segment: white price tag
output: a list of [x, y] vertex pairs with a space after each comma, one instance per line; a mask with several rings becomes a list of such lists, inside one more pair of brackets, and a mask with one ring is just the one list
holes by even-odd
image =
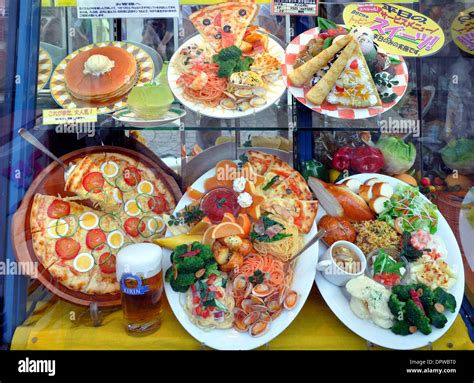
[[83, 19], [106, 18], [141, 18], [145, 17], [150, 18], [175, 18], [179, 17], [179, 0], [99, 0], [77, 0], [77, 5], [78, 17]]
[[272, 0], [272, 13], [276, 15], [283, 15], [306, 16], [318, 16], [318, 0]]

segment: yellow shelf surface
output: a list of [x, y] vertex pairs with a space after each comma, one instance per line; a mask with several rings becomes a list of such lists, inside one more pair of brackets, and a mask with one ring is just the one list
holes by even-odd
[[[110, 310], [103, 315], [103, 326], [94, 327], [87, 310], [57, 299], [38, 304], [33, 314], [16, 330], [11, 346], [11, 350], [164, 350], [198, 350], [204, 347], [188, 334], [174, 316], [167, 302], [164, 304], [162, 328], [157, 332], [145, 337], [129, 337], [124, 330], [121, 310]], [[313, 289], [301, 312], [292, 324], [280, 335], [261, 349], [280, 350], [354, 350], [383, 349], [379, 347], [370, 347], [366, 341], [352, 332], [340, 322], [323, 300], [316, 288]], [[432, 345], [432, 350], [474, 350], [474, 346], [469, 337], [467, 328], [459, 315], [455, 322], [445, 335]]]

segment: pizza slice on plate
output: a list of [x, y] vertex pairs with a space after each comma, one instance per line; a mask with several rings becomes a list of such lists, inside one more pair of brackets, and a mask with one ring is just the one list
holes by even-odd
[[[116, 252], [126, 243], [126, 237], [119, 224], [114, 228], [105, 218], [106, 214], [77, 203], [56, 197], [37, 194], [34, 198], [30, 218], [30, 225], [32, 236], [32, 244], [39, 261], [46, 268], [53, 278], [66, 287], [75, 291], [85, 292], [97, 267], [100, 266], [100, 253], [105, 249], [111, 249]], [[117, 236], [123, 240], [117, 242], [115, 238]]]
[[294, 172], [288, 177], [266, 193], [267, 198], [277, 197], [290, 199], [301, 200], [312, 200], [312, 194], [306, 182], [300, 173], [296, 171], [292, 171]]
[[295, 171], [290, 165], [278, 158], [275, 158], [274, 161], [265, 174], [265, 181], [263, 185], [263, 191], [266, 192], [274, 188], [280, 183], [282, 182], [288, 177]]
[[[122, 247], [135, 242], [142, 242], [147, 238], [139, 234], [150, 233], [155, 234], [144, 221], [140, 222], [141, 217], [130, 217], [123, 220], [115, 214], [98, 211], [77, 203], [56, 197], [37, 194], [34, 198], [30, 219], [30, 223], [35, 253], [42, 264], [57, 281], [70, 289], [91, 294], [95, 293], [102, 294], [118, 291], [114, 275], [115, 256]], [[100, 279], [100, 288], [92, 287], [97, 286]]]
[[200, 9], [189, 16], [189, 20], [190, 20], [206, 42], [209, 44], [214, 51], [219, 52], [222, 48], [222, 27], [221, 5], [219, 4]]
[[173, 210], [176, 203], [172, 194], [161, 180], [155, 176], [153, 172], [143, 164], [128, 157], [117, 153], [105, 153], [101, 154], [92, 154], [80, 159], [67, 178], [65, 189], [85, 199], [89, 199], [108, 211], [122, 211], [129, 212], [134, 217], [142, 212], [153, 211], [154, 214], [161, 214]]
[[248, 1], [244, 2], [227, 2], [203, 8], [193, 13], [189, 18], [206, 42], [217, 52], [233, 45], [240, 46], [248, 26], [252, 21], [257, 13], [258, 7], [254, 2]]
[[246, 154], [248, 161], [259, 175], [264, 175], [268, 170], [271, 166], [277, 157], [273, 155], [253, 150], [249, 150]]
[[281, 217], [285, 220], [291, 222], [296, 225], [301, 233], [306, 234], [311, 230], [318, 211], [318, 201], [313, 201], [297, 200], [277, 197], [275, 198], [267, 199], [262, 205], [262, 210], [276, 215]]
[[239, 48], [241, 46], [243, 39], [248, 27], [255, 17], [258, 10], [258, 5], [253, 2], [248, 1], [240, 3], [236, 2], [231, 3], [227, 6], [222, 6], [222, 48], [226, 48], [235, 45]]

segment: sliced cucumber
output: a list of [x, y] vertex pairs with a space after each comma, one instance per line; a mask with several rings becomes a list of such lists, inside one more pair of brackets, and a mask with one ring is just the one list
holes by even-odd
[[[99, 228], [103, 231], [108, 233], [120, 229], [120, 225], [121, 221], [118, 217], [111, 213], [107, 213], [105, 214], [99, 218]], [[112, 222], [111, 228], [106, 228], [108, 222], [109, 223]]]
[[[72, 237], [76, 233], [79, 228], [79, 220], [76, 215], [72, 214], [69, 214], [69, 215], [62, 217], [56, 221], [55, 230], [56, 234], [60, 237], [63, 238], [68, 238]], [[64, 220], [68, 226], [67, 231], [65, 234], [61, 234], [58, 230], [59, 225], [58, 224], [60, 220]]]

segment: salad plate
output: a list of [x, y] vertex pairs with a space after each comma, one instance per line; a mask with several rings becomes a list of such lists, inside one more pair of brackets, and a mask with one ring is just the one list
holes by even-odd
[[[454, 235], [445, 218], [439, 212], [436, 236], [444, 243], [447, 250], [445, 261], [456, 274], [456, 281], [448, 290], [454, 296], [457, 304], [453, 313], [445, 311], [447, 321], [443, 328], [432, 328], [432, 332], [428, 335], [424, 335], [420, 331], [404, 336], [395, 334], [388, 328], [383, 328], [376, 325], [370, 320], [362, 319], [351, 310], [350, 302], [351, 296], [344, 286], [339, 287], [331, 283], [324, 277], [322, 272], [318, 271], [315, 278], [316, 284], [327, 304], [338, 318], [352, 331], [373, 344], [392, 349], [407, 350], [428, 346], [444, 335], [453, 324], [459, 311], [462, 302], [464, 291], [464, 269], [460, 250]], [[396, 193], [397, 188], [407, 186], [402, 182], [389, 176], [378, 174], [359, 174], [347, 178], [343, 181], [357, 180], [362, 183], [375, 178], [392, 186]], [[320, 207], [318, 214], [317, 222], [327, 213]], [[320, 257], [326, 252], [327, 247], [324, 243], [320, 245]], [[429, 203], [428, 199], [421, 195], [424, 202]], [[409, 209], [417, 209], [417, 206], [410, 206]]]

